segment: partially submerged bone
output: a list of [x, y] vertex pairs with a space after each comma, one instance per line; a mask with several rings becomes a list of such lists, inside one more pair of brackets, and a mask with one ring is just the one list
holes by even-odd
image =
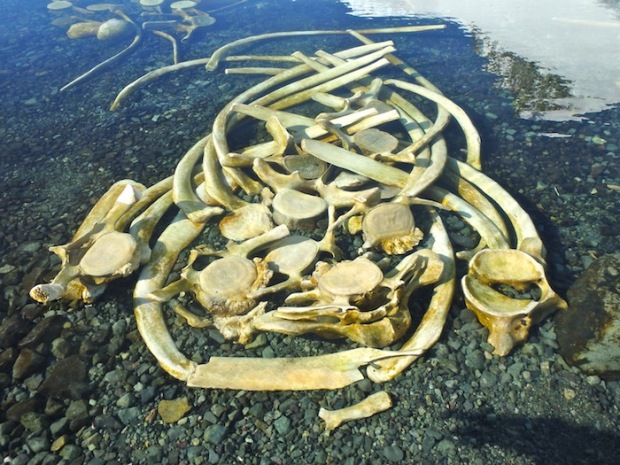
[[369, 396], [355, 405], [336, 410], [329, 410], [323, 407], [319, 411], [319, 417], [325, 421], [325, 425], [326, 433], [330, 433], [344, 423], [353, 420], [357, 420], [367, 418], [378, 413], [385, 411], [392, 407], [392, 403], [391, 398], [387, 392], [380, 391]]
[[[489, 330], [488, 342], [495, 348], [494, 353], [501, 355], [507, 355], [515, 345], [521, 343], [527, 338], [530, 328], [557, 309], [566, 307], [566, 302], [555, 293], [549, 285], [542, 265], [526, 253], [516, 250], [502, 250], [484, 249], [471, 259], [468, 276], [463, 277], [462, 283], [466, 304], [476, 315], [481, 323]], [[496, 290], [499, 285], [506, 285], [518, 292], [529, 291], [531, 287], [537, 288], [540, 293], [540, 298], [525, 298], [511, 297]]]
[[[52, 284], [35, 286], [32, 297], [44, 302], [59, 298], [94, 300], [108, 280], [131, 272], [139, 262], [145, 265], [134, 292], [137, 326], [150, 351], [167, 372], [195, 387], [255, 390], [337, 389], [363, 379], [362, 365], [370, 381], [383, 382], [394, 378], [429, 349], [442, 333], [455, 289], [454, 254], [436, 207], [437, 201], [469, 222], [482, 238], [479, 246], [459, 256], [472, 259], [469, 274], [462, 280], [467, 304], [490, 330], [490, 341], [501, 354], [526, 337], [528, 328], [564, 302], [549, 287], [544, 274], [544, 249], [530, 218], [504, 189], [471, 166], [447, 157], [447, 145], [441, 133], [452, 114], [465, 132], [469, 162], [478, 166], [479, 138], [468, 117], [414, 70], [392, 55], [392, 43], [373, 44], [354, 31], [350, 34], [369, 44], [332, 54], [320, 50], [313, 58], [297, 52], [286, 60], [294, 65], [235, 97], [216, 117], [212, 131], [185, 154], [171, 179], [145, 191], [145, 199], [127, 207], [117, 199], [127, 184], [138, 194], [145, 189], [132, 183], [114, 186], [93, 209], [70, 244], [53, 249], [63, 260], [63, 268]], [[168, 300], [174, 311], [196, 327], [215, 327], [227, 338], [246, 344], [259, 330], [295, 335], [312, 333], [327, 338], [348, 338], [367, 347], [314, 357], [264, 359], [211, 357], [208, 363], [199, 365], [181, 354], [167, 329], [161, 303]], [[207, 224], [218, 224], [222, 235], [230, 241], [223, 251], [197, 246], [178, 280], [164, 286], [180, 252], [196, 240]], [[390, 407], [389, 396], [381, 392], [356, 405], [336, 412], [320, 411], [329, 431], [347, 419], [361, 418]], [[241, 146], [238, 124], [251, 118], [266, 122], [268, 141]], [[427, 309], [416, 328], [411, 328], [410, 300], [416, 289], [433, 284]], [[396, 92], [401, 88], [433, 101], [437, 107], [435, 122]], [[419, 85], [375, 78], [370, 75], [389, 62], [411, 76]], [[343, 258], [335, 239], [347, 234], [363, 233], [364, 245]], [[410, 205], [422, 204], [416, 211], [432, 222], [426, 241], [432, 250], [417, 248], [422, 237], [414, 219]], [[181, 209], [154, 242], [150, 238], [169, 207]], [[187, 310], [173, 297], [189, 291], [205, 311]], [[508, 286], [518, 293], [533, 285], [542, 296], [516, 299], [500, 292]], [[309, 103], [329, 107], [313, 118], [290, 111]], [[202, 64], [208, 60], [196, 60], [152, 72], [140, 83], [174, 70]], [[209, 69], [232, 47], [254, 42], [243, 40], [217, 51], [209, 62]], [[400, 341], [407, 332], [413, 333], [396, 352], [376, 349]], [[270, 299], [278, 292], [285, 303], [273, 311]], [[299, 234], [315, 234], [322, 229], [323, 239], [310, 239]], [[313, 228], [291, 236], [289, 228]], [[229, 143], [234, 139], [239, 153], [230, 152]], [[131, 89], [120, 93], [114, 105]], [[504, 215], [511, 224], [503, 227]]]
[[109, 190], [115, 193], [121, 188], [123, 189], [115, 199], [112, 195], [103, 195], [105, 200], [98, 203], [87, 217], [78, 231], [81, 235], [74, 237], [73, 241], [67, 244], [49, 248], [61, 258], [61, 270], [50, 284], [39, 284], [30, 290], [31, 298], [43, 303], [58, 299], [79, 300], [91, 302], [101, 294], [109, 281], [128, 275], [138, 268], [140, 261], [140, 249], [135, 238], [129, 234], [115, 230], [117, 221], [136, 201], [137, 192], [132, 182], [124, 182], [114, 186]]

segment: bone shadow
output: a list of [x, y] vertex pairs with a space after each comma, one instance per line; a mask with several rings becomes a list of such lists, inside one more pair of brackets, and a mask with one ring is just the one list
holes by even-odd
[[489, 415], [485, 413], [461, 414], [461, 425], [455, 432], [460, 438], [478, 448], [486, 445], [497, 446], [503, 449], [511, 449], [520, 455], [528, 458], [538, 465], [613, 465], [620, 463], [620, 432], [594, 428], [594, 427], [570, 423], [562, 419], [552, 417], [542, 418], [532, 418], [521, 415]]

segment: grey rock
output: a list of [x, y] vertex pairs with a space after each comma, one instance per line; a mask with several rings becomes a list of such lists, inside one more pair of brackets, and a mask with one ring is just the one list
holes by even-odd
[[135, 400], [133, 395], [130, 393], [126, 393], [120, 397], [116, 402], [116, 405], [121, 408], [127, 408], [131, 407], [135, 404]]
[[404, 452], [399, 446], [395, 445], [390, 445], [383, 448], [383, 454], [386, 459], [391, 462], [401, 462], [404, 457]]
[[44, 437], [39, 436], [35, 437], [29, 438], [26, 442], [31, 451], [35, 453], [38, 453], [49, 449], [50, 443], [48, 439]]
[[87, 402], [83, 400], [77, 401], [72, 401], [67, 408], [65, 415], [69, 420], [82, 419], [88, 417], [88, 406]]
[[579, 368], [587, 374], [597, 375], [608, 380], [620, 380], [620, 254], [610, 254], [602, 257], [592, 264], [575, 282], [570, 288], [567, 295], [570, 308], [557, 314], [556, 319], [556, 332], [561, 354], [568, 363]]
[[274, 426], [279, 434], [281, 435], [285, 435], [290, 432], [291, 428], [291, 422], [289, 418], [283, 415], [278, 418], [274, 421]]
[[227, 433], [227, 429], [224, 425], [218, 424], [213, 424], [215, 425], [210, 425], [206, 428], [203, 436], [204, 440], [210, 443], [215, 445], [220, 444], [223, 440]]
[[20, 422], [26, 429], [30, 431], [35, 433], [40, 432], [47, 428], [48, 424], [48, 420], [46, 416], [35, 412], [28, 412], [21, 416]]
[[64, 459], [72, 463], [77, 459], [82, 456], [82, 452], [81, 448], [76, 445], [72, 444], [66, 444], [60, 451], [59, 455]]
[[71, 345], [65, 338], [60, 337], [52, 340], [51, 350], [52, 354], [58, 359], [63, 359], [67, 357], [71, 354]]
[[133, 424], [140, 416], [141, 412], [140, 408], [136, 407], [131, 407], [126, 409], [120, 409], [117, 414], [120, 420], [123, 424], [128, 425]]

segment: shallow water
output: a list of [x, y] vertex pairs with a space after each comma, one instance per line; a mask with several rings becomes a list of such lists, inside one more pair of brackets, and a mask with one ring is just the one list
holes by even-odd
[[[620, 251], [620, 172], [619, 2], [615, 1], [543, 2], [534, 15], [532, 2], [494, 2], [492, 10], [475, 1], [393, 2], [249, 0], [241, 5], [213, 13], [217, 23], [198, 32], [179, 49], [181, 61], [206, 57], [223, 44], [254, 34], [290, 30], [392, 27], [413, 24], [446, 24], [445, 30], [393, 35], [397, 56], [411, 64], [469, 114], [482, 136], [483, 170], [511, 192], [533, 218], [547, 246], [552, 286], [562, 294], [595, 257]], [[0, 18], [0, 180], [2, 275], [1, 315], [18, 313], [30, 301], [26, 290], [56, 264], [45, 248], [67, 242], [94, 201], [117, 179], [131, 178], [148, 185], [170, 175], [186, 150], [208, 131], [215, 115], [229, 100], [260, 78], [223, 74], [222, 67], [210, 73], [198, 67], [168, 75], [139, 88], [112, 113], [108, 108], [120, 90], [144, 73], [172, 63], [171, 43], [147, 32], [133, 53], [74, 87], [60, 93], [60, 87], [123, 48], [128, 41], [107, 44], [92, 38], [68, 40], [64, 28], [50, 24], [63, 15], [48, 12], [45, 0], [3, 0]], [[488, 454], [516, 463], [573, 463], [560, 453], [539, 451], [545, 440], [512, 447], [511, 441], [488, 432], [497, 422], [513, 432], [532, 431], [542, 434], [559, 426], [566, 436], [552, 445], [561, 448], [578, 436], [600, 445], [600, 452], [613, 454], [618, 427], [618, 396], [562, 368], [554, 354], [558, 375], [527, 386], [502, 385], [497, 392], [472, 393], [467, 399], [482, 417], [480, 429], [464, 433], [445, 405], [451, 405], [450, 396], [442, 391], [452, 373], [427, 373], [424, 362], [441, 371], [441, 364], [426, 360], [391, 386], [400, 403], [398, 414], [379, 416], [327, 439], [313, 425], [318, 423], [316, 415], [309, 419], [294, 409], [289, 416], [298, 420], [282, 445], [273, 438], [272, 461], [260, 462], [261, 449], [253, 450], [251, 443], [263, 444], [262, 423], [238, 419], [248, 403], [263, 402], [268, 412], [262, 420], [266, 424], [288, 411], [281, 404], [302, 403], [339, 405], [337, 393], [311, 393], [304, 397], [270, 394], [263, 397], [223, 392], [203, 394], [190, 391], [199, 414], [185, 428], [202, 427], [206, 409], [219, 402], [229, 409], [227, 426], [238, 431], [213, 448], [226, 461], [243, 442], [245, 463], [279, 463], [294, 452], [315, 453], [317, 442], [329, 459], [342, 461], [355, 455], [333, 445], [339, 441], [357, 444], [359, 463], [380, 463], [388, 454], [384, 448], [398, 443], [408, 459], [438, 463], [487, 463]], [[242, 53], [289, 54], [294, 51], [337, 50], [357, 45], [347, 34], [266, 41]], [[131, 282], [114, 287], [104, 301], [89, 308], [106, 316], [127, 320], [131, 332]], [[37, 391], [11, 379], [8, 365], [9, 382], [3, 384], [5, 407]], [[123, 430], [130, 440], [144, 443], [163, 431], [139, 421]], [[423, 433], [428, 429], [453, 442], [466, 460], [459, 462], [449, 450], [436, 450]], [[99, 398], [113, 406], [124, 393], [101, 385], [90, 393], [94, 411]], [[168, 398], [187, 393], [179, 383], [160, 371], [152, 375], [163, 380]], [[16, 457], [29, 434], [2, 441], [4, 457]], [[134, 363], [154, 363], [139, 341], [124, 351]], [[512, 415], [497, 410], [504, 394], [522, 409]], [[506, 371], [521, 361], [519, 354], [492, 363]], [[484, 369], [463, 366], [458, 376], [479, 378]], [[115, 457], [122, 464], [131, 452], [128, 438]], [[83, 431], [66, 431], [70, 442], [83, 445]], [[565, 389], [577, 389], [579, 404], [569, 405]], [[101, 368], [92, 363], [93, 380], [114, 363], [114, 358]], [[457, 127], [448, 130], [454, 147], [462, 146]], [[60, 314], [72, 311], [70, 305], [58, 303], [51, 308]], [[132, 3], [127, 13], [140, 23], [139, 8]], [[181, 460], [197, 463], [178, 442]], [[459, 332], [460, 316], [455, 316], [447, 333]], [[479, 330], [469, 342], [476, 348], [485, 338]], [[84, 444], [86, 463], [97, 456]], [[376, 7], [382, 3], [400, 6], [387, 12]], [[204, 2], [210, 10], [230, 2]], [[140, 405], [142, 419], [153, 404]], [[413, 395], [412, 381], [423, 383]], [[179, 435], [193, 446], [192, 435]], [[534, 345], [545, 339], [535, 333]], [[201, 455], [212, 457], [206, 445]], [[473, 438], [486, 434], [489, 442]], [[419, 423], [408, 417], [420, 415]]]

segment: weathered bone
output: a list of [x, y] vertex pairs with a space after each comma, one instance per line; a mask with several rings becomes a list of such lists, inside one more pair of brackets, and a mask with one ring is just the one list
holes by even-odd
[[[531, 326], [538, 323], [556, 309], [567, 307], [566, 302], [557, 295], [548, 284], [543, 266], [531, 256], [519, 250], [499, 250], [487, 249], [481, 251], [471, 259], [468, 276], [463, 277], [462, 283], [466, 304], [476, 315], [481, 323], [489, 330], [488, 342], [495, 348], [494, 353], [504, 356], [508, 354], [516, 344], [521, 343], [527, 338]], [[536, 287], [540, 292], [540, 298], [514, 298], [503, 294], [494, 288], [502, 283], [518, 291], [526, 291], [530, 287]]]
[[389, 409], [392, 405], [391, 397], [384, 391], [380, 391], [369, 396], [355, 405], [336, 410], [329, 410], [322, 407], [319, 411], [319, 417], [325, 421], [326, 433], [329, 433], [344, 423], [353, 420], [357, 420], [366, 418]]

